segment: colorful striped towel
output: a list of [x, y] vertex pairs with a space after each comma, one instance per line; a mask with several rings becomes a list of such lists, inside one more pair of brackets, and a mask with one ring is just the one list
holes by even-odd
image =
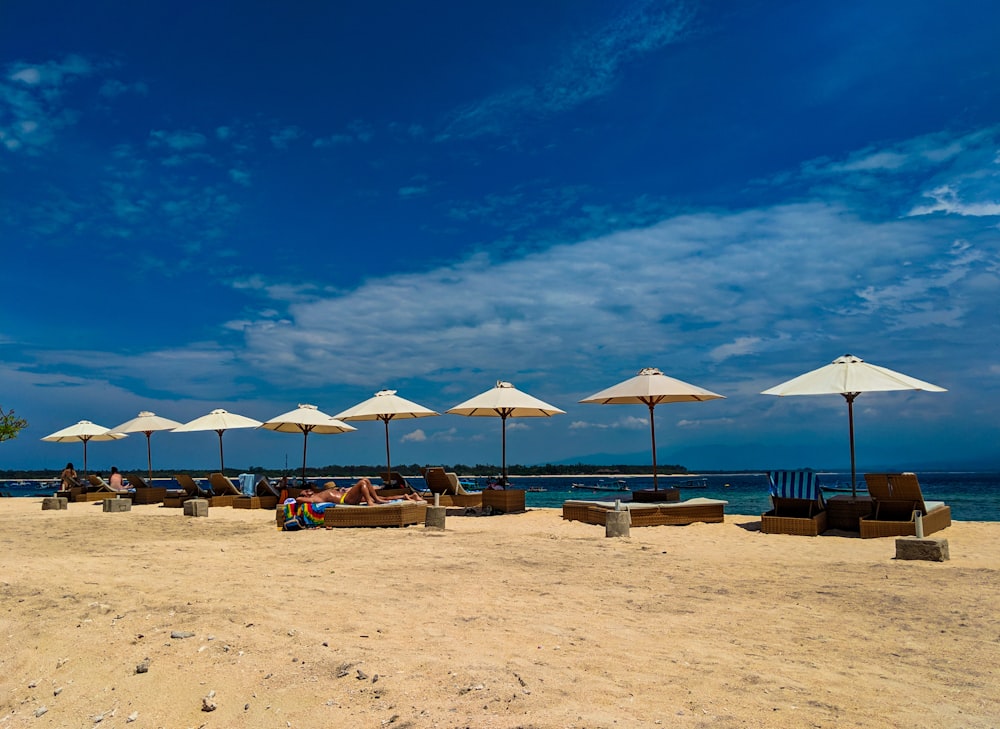
[[315, 528], [324, 525], [324, 510], [335, 505], [328, 503], [313, 504], [309, 503], [297, 504], [293, 499], [289, 499], [282, 505], [284, 529], [288, 531], [306, 528]]

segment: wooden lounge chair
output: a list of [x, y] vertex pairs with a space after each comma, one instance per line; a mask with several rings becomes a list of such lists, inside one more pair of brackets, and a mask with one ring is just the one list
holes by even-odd
[[207, 498], [211, 496], [211, 492], [204, 489], [190, 476], [186, 474], [175, 474], [174, 479], [182, 489], [179, 491], [168, 491], [163, 500], [163, 506], [170, 508], [182, 508], [184, 502], [190, 499], [199, 498]]
[[443, 467], [430, 467], [425, 469], [423, 473], [426, 485], [432, 494], [439, 494], [439, 505], [468, 508], [480, 508], [483, 503], [483, 492], [468, 492], [461, 484], [456, 473], [446, 472]]
[[761, 533], [817, 536], [828, 529], [827, 513], [816, 473], [810, 469], [788, 471], [772, 471], [767, 474], [770, 484], [769, 490], [773, 508], [761, 516]]
[[129, 474], [125, 478], [135, 491], [132, 497], [134, 504], [150, 504], [161, 503], [164, 499], [167, 493], [166, 487], [157, 487], [149, 486], [147, 482], [140, 476], [136, 474]]
[[211, 494], [206, 497], [210, 506], [220, 507], [225, 506], [232, 506], [236, 498], [243, 495], [240, 489], [228, 478], [221, 473], [216, 472], [209, 475], [208, 479], [211, 489]]
[[324, 511], [324, 526], [328, 528], [373, 527], [400, 527], [424, 523], [426, 516], [427, 504], [413, 501], [403, 501], [398, 503], [354, 506], [350, 505], [334, 505]]
[[[728, 501], [698, 497], [681, 502], [639, 503], [621, 503], [621, 507], [629, 511], [632, 527], [656, 526], [676, 526], [687, 525], [698, 522], [713, 523], [724, 523], [724, 508]], [[615, 502], [573, 500], [569, 500], [563, 503], [562, 519], [604, 526], [606, 522], [607, 512], [615, 510]]]
[[253, 495], [242, 495], [235, 498], [232, 504], [234, 508], [247, 509], [275, 509], [280, 499], [280, 494], [275, 487], [266, 477], [262, 476], [257, 482], [255, 486]]
[[942, 502], [927, 501], [923, 498], [917, 475], [908, 473], [877, 473], [865, 474], [865, 478], [872, 501], [872, 513], [860, 519], [860, 537], [865, 538], [896, 536], [916, 536], [916, 511], [922, 515], [923, 532], [926, 536], [951, 526], [951, 508]]
[[90, 486], [86, 488], [81, 488], [79, 491], [73, 490], [73, 500], [79, 502], [91, 502], [128, 495], [128, 492], [112, 489], [103, 479], [96, 475], [92, 474], [86, 476]]

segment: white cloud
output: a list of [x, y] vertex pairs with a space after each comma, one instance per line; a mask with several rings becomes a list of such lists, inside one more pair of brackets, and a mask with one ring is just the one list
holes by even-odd
[[294, 125], [285, 127], [272, 134], [270, 138], [273, 146], [277, 149], [282, 150], [286, 149], [296, 140], [302, 137], [304, 133], [301, 129]]
[[938, 212], [977, 217], [992, 216], [1000, 216], [1000, 171], [998, 177], [996, 189], [998, 196], [996, 200], [982, 201], [967, 201], [962, 199], [960, 191], [952, 185], [943, 185], [925, 193], [924, 196], [933, 199], [934, 203], [915, 206], [908, 214], [912, 216], [926, 215]]
[[399, 188], [398, 193], [401, 198], [410, 198], [424, 195], [428, 192], [428, 188], [425, 186], [406, 186]]
[[736, 356], [755, 353], [757, 350], [757, 345], [762, 341], [760, 337], [739, 337], [732, 342], [713, 348], [709, 353], [709, 358], [717, 362]]
[[116, 79], [108, 79], [102, 83], [98, 91], [101, 96], [108, 98], [115, 98], [130, 93], [143, 96], [148, 95], [148, 86], [142, 82], [127, 83]]
[[165, 130], [154, 130], [150, 132], [151, 144], [158, 146], [163, 146], [179, 152], [183, 152], [204, 147], [208, 140], [202, 133], [194, 131], [180, 130], [169, 131]]
[[340, 134], [335, 134], [324, 137], [318, 138], [313, 141], [313, 148], [326, 148], [340, 145], [349, 144], [355, 141], [354, 137], [350, 135]]
[[403, 443], [418, 442], [423, 442], [427, 440], [427, 436], [424, 430], [419, 428], [406, 434], [399, 441]]
[[96, 67], [83, 57], [72, 55], [62, 60], [38, 64], [16, 63], [7, 65], [0, 81], [0, 141], [7, 150], [37, 155], [51, 144], [60, 130], [74, 124], [79, 117], [79, 112], [64, 105], [64, 95], [70, 84], [97, 71]]
[[629, 5], [627, 10], [591, 33], [575, 40], [563, 55], [536, 77], [527, 80], [524, 85], [511, 88], [470, 104], [454, 113], [440, 139], [456, 136], [468, 137], [500, 133], [514, 121], [526, 114], [547, 116], [573, 108], [587, 101], [605, 94], [616, 85], [624, 67], [633, 60], [674, 43], [682, 38], [691, 20], [692, 14], [684, 3], [641, 0]]
[[244, 170], [236, 169], [229, 169], [229, 176], [232, 181], [242, 186], [247, 187], [251, 186], [251, 175]]

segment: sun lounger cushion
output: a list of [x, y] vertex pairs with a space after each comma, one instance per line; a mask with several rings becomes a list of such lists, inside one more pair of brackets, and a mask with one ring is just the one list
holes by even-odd
[[[699, 497], [680, 502], [636, 503], [632, 502], [622, 502], [621, 507], [630, 513], [631, 525], [637, 527], [646, 526], [685, 525], [697, 522], [720, 523], [724, 521], [724, 506], [729, 502], [722, 500]], [[615, 510], [616, 502], [602, 501], [568, 500], [563, 504], [563, 519], [574, 520], [590, 524], [602, 525], [606, 523], [607, 512]]]

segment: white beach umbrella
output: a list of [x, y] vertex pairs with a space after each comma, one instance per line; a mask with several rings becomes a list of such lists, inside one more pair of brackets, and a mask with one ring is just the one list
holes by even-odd
[[407, 419], [437, 416], [439, 413], [398, 396], [395, 390], [380, 390], [372, 397], [334, 416], [337, 419], [345, 421], [367, 421], [382, 420], [385, 425], [386, 455], [387, 463], [387, 475], [392, 473], [391, 465], [389, 433], [389, 421], [395, 419]]
[[848, 404], [852, 495], [856, 497], [856, 469], [853, 406], [856, 397], [863, 392], [918, 390], [933, 392], [946, 392], [944, 388], [879, 366], [870, 364], [855, 356], [847, 354], [829, 364], [806, 373], [762, 392], [761, 394], [781, 396], [839, 394], [845, 397]]
[[307, 442], [309, 433], [326, 434], [336, 434], [350, 432], [357, 430], [353, 426], [336, 419], [321, 411], [313, 404], [299, 404], [297, 409], [277, 416], [263, 423], [261, 427], [278, 432], [293, 433], [302, 433], [304, 437], [303, 450], [302, 478], [305, 482]]
[[107, 428], [86, 420], [81, 420], [75, 424], [44, 437], [40, 440], [50, 442], [82, 442], [84, 449], [84, 474], [87, 475], [87, 445], [89, 441], [105, 441], [118, 440], [127, 437], [124, 433], [114, 432]]
[[216, 409], [207, 414], [174, 428], [172, 432], [216, 431], [219, 437], [220, 455], [220, 472], [224, 473], [224, 461], [222, 437], [224, 432], [230, 429], [253, 428], [261, 426], [262, 422], [241, 415], [230, 413], [223, 409]]
[[723, 398], [723, 396], [686, 382], [669, 377], [656, 368], [644, 368], [635, 376], [580, 401], [584, 403], [611, 404], [642, 404], [648, 406], [652, 447], [652, 459], [654, 490], [658, 490], [654, 410], [655, 406], [663, 403], [696, 402]]
[[504, 488], [507, 483], [506, 454], [506, 420], [510, 417], [549, 417], [556, 414], [564, 414], [564, 411], [540, 400], [519, 390], [509, 382], [497, 381], [494, 387], [448, 410], [447, 413], [467, 416], [500, 417], [502, 422], [502, 477]]
[[152, 479], [151, 453], [150, 439], [153, 432], [171, 430], [181, 425], [181, 423], [157, 415], [150, 411], [140, 411], [138, 416], [112, 429], [114, 432], [123, 433], [142, 432], [147, 438], [147, 457], [149, 478]]

